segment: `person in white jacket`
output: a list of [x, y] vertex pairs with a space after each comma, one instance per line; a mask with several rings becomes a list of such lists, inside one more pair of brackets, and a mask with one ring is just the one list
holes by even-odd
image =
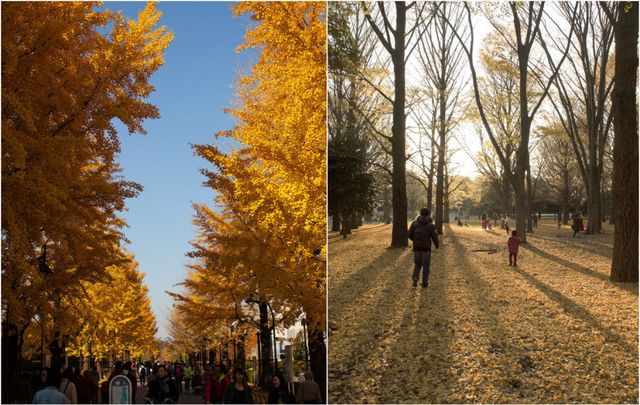
[[74, 376], [72, 367], [69, 367], [64, 371], [59, 388], [59, 391], [63, 394], [68, 398], [70, 404], [78, 404], [77, 397], [77, 392], [76, 387], [73, 381]]

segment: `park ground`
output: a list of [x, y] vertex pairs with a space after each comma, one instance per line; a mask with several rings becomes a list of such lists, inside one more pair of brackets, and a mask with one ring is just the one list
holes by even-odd
[[[609, 282], [612, 251], [612, 227], [604, 226], [604, 234], [573, 237], [569, 226], [564, 226], [559, 237], [551, 220], [543, 220], [520, 248], [517, 268], [508, 267], [507, 235], [504, 230], [483, 231], [476, 220], [469, 227], [445, 226], [442, 248], [432, 254], [429, 288], [412, 288], [411, 279], [413, 264], [411, 249], [389, 249], [391, 225], [371, 224], [356, 230], [346, 240], [336, 233], [329, 234], [329, 402], [345, 403], [638, 403], [638, 285]], [[497, 248], [495, 255], [471, 250]]]

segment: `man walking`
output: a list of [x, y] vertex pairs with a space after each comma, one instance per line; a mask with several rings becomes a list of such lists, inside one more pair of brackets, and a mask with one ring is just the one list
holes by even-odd
[[439, 248], [439, 243], [436, 229], [430, 216], [430, 210], [424, 207], [420, 211], [420, 215], [411, 225], [408, 232], [409, 239], [413, 241], [413, 247], [415, 268], [413, 274], [413, 286], [417, 287], [421, 267], [423, 270], [422, 287], [426, 288], [428, 285], [429, 270], [431, 253], [431, 241], [435, 245], [436, 249]]

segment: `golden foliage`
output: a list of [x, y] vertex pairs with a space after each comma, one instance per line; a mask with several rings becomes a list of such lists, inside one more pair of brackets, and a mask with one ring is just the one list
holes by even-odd
[[213, 169], [203, 171], [207, 178], [207, 185], [216, 191], [216, 204], [220, 210], [213, 210], [203, 204], [195, 204], [195, 223], [199, 230], [191, 256], [198, 259], [185, 283], [188, 294], [177, 296], [180, 310], [192, 326], [205, 319], [211, 322], [220, 321], [220, 329], [237, 319], [244, 319], [251, 309], [243, 301], [249, 296], [271, 303], [275, 311], [283, 315], [281, 326], [291, 324], [304, 311], [315, 329], [323, 330], [325, 311], [325, 261], [313, 252], [325, 247], [325, 132], [326, 30], [324, 22], [326, 7], [324, 3], [302, 2], [295, 3], [245, 2], [233, 7], [236, 15], [249, 13], [256, 24], [246, 33], [245, 42], [237, 49], [258, 48], [260, 55], [250, 74], [238, 79], [238, 107], [226, 110], [236, 118], [237, 124], [232, 130], [220, 133], [218, 137], [229, 137], [241, 142], [241, 148], [225, 154], [214, 145], [196, 145], [195, 153], [213, 164]]
[[[148, 3], [136, 20], [127, 20], [118, 12], [94, 10], [99, 2], [15, 2], [2, 4], [2, 255], [2, 293], [3, 321], [21, 325], [28, 324], [35, 315], [52, 316], [58, 328], [63, 329], [67, 316], [65, 308], [74, 307], [77, 300], [84, 299], [83, 290], [86, 283], [112, 283], [111, 265], [121, 269], [127, 261], [120, 252], [124, 222], [117, 213], [125, 209], [125, 199], [137, 196], [142, 186], [122, 179], [116, 158], [120, 145], [113, 119], [122, 121], [131, 133], [145, 133], [142, 123], [145, 119], [160, 117], [157, 108], [144, 100], [154, 90], [148, 79], [163, 63], [163, 54], [173, 37], [164, 27], [156, 27], [161, 14], [152, 3]], [[45, 279], [38, 269], [37, 257], [43, 244], [47, 244], [47, 263], [54, 271]]]

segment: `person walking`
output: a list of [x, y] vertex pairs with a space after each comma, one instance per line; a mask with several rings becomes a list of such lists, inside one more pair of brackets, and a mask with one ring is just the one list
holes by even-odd
[[144, 399], [147, 401], [150, 400], [156, 403], [166, 403], [166, 401], [173, 401], [173, 404], [177, 402], [179, 397], [179, 393], [174, 380], [169, 377], [167, 370], [163, 364], [157, 367], [157, 378], [149, 383], [149, 389]]
[[85, 404], [92, 403], [94, 399], [94, 397], [98, 390], [98, 385], [93, 379], [89, 370], [86, 370], [81, 378], [77, 381], [77, 395], [79, 403]]
[[511, 236], [508, 240], [509, 258], [509, 266], [517, 267], [517, 256], [519, 248], [520, 240], [517, 230], [513, 230]]
[[234, 382], [227, 388], [223, 402], [226, 404], [253, 404], [252, 394], [246, 381], [247, 377], [243, 368], [237, 367], [234, 371]]
[[509, 225], [510, 219], [509, 215], [505, 215], [504, 223], [504, 227], [508, 235], [510, 233], [510, 229]]
[[306, 371], [304, 374], [304, 381], [300, 385], [296, 393], [296, 399], [298, 403], [307, 404], [314, 404], [323, 403], [320, 389], [318, 385], [314, 380], [311, 371]]
[[68, 399], [70, 404], [77, 404], [78, 402], [76, 386], [73, 381], [74, 379], [74, 372], [72, 367], [68, 367], [64, 372], [59, 386], [59, 391], [65, 395]]
[[417, 287], [421, 268], [423, 269], [422, 288], [428, 287], [428, 281], [430, 268], [431, 248], [431, 241], [438, 250], [439, 246], [438, 236], [430, 214], [430, 210], [423, 207], [420, 211], [420, 215], [410, 226], [408, 233], [409, 239], [413, 242], [414, 262], [415, 266], [412, 278], [413, 280], [413, 287]]
[[136, 398], [137, 386], [137, 378], [134, 371], [133, 372], [132, 364], [129, 360], [123, 364], [122, 374], [126, 376], [129, 380], [131, 384], [132, 390], [132, 398]]
[[[190, 390], [190, 385], [192, 377], [192, 369], [189, 363], [187, 363], [182, 367], [180, 368], [181, 372], [179, 383], [179, 385], [183, 378], [184, 380], [184, 390], [185, 392]], [[176, 375], [178, 375], [178, 367], [176, 367]]]
[[537, 228], [538, 220], [538, 214], [537, 216], [534, 212], [532, 216], [533, 228]]
[[222, 363], [214, 366], [213, 374], [211, 380], [207, 384], [205, 399], [206, 403], [218, 404], [223, 402], [225, 395], [227, 389], [231, 383], [231, 381], [228, 375], [226, 375], [226, 368]]
[[576, 213], [573, 218], [573, 223], [572, 228], [574, 232], [573, 235], [574, 238], [577, 235], [575, 234], [579, 234], [580, 230], [581, 221], [580, 214], [578, 213]]
[[290, 404], [295, 402], [289, 392], [287, 383], [285, 378], [280, 372], [273, 377], [272, 388], [269, 393], [267, 403], [270, 404]]
[[147, 370], [144, 364], [142, 364], [139, 371], [140, 385], [142, 386], [146, 385]]
[[32, 402], [34, 404], [69, 404], [69, 398], [59, 391], [58, 387], [60, 383], [60, 373], [53, 369], [44, 368], [46, 369], [42, 370], [46, 372], [44, 387], [37, 391], [34, 396]]

